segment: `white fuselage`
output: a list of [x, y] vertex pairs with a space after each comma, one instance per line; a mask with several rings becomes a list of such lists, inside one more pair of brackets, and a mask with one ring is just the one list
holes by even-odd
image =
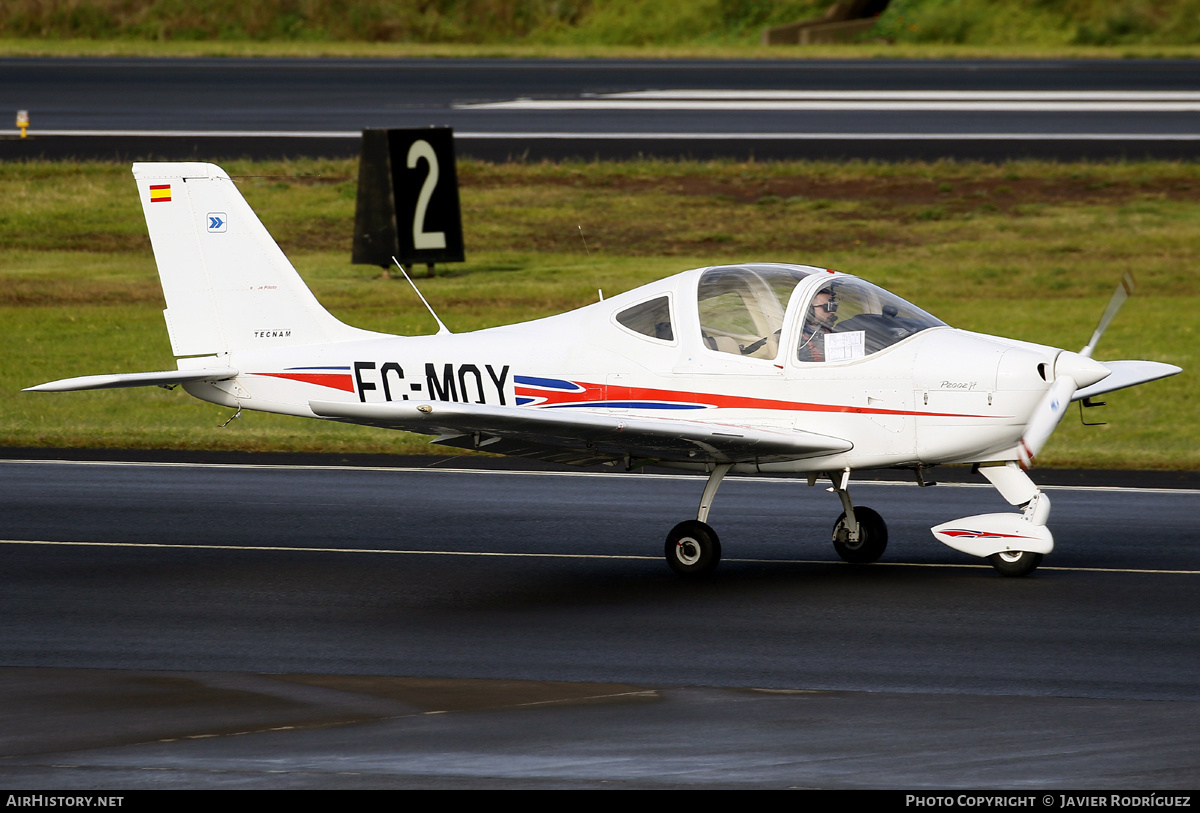
[[[309, 401], [453, 401], [534, 409], [583, 410], [816, 433], [852, 441], [851, 450], [809, 459], [738, 464], [736, 470], [819, 471], [1010, 459], [1033, 410], [1050, 385], [1057, 349], [942, 327], [929, 328], [865, 357], [820, 363], [802, 362], [785, 349], [796, 346], [800, 328], [799, 304], [789, 307], [774, 358], [757, 358], [716, 351], [703, 342], [694, 304], [697, 272], [687, 272], [574, 311], [526, 323], [463, 334], [410, 337], [387, 336], [312, 346], [271, 347], [271, 336], [263, 336], [263, 348], [232, 353], [220, 361], [242, 372], [235, 380], [185, 386], [193, 396], [225, 405], [314, 418]], [[637, 302], [664, 295], [673, 302], [674, 332], [669, 342], [625, 329], [614, 317]], [[800, 283], [793, 301], [803, 303], [824, 280]]]

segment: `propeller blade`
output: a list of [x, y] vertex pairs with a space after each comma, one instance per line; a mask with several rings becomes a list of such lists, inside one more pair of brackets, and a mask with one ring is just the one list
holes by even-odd
[[1023, 468], [1029, 468], [1034, 458], [1039, 454], [1046, 442], [1057, 427], [1071, 402], [1071, 398], [1077, 388], [1075, 380], [1070, 375], [1063, 375], [1056, 378], [1035, 409], [1018, 446], [1019, 462]]
[[1096, 345], [1112, 320], [1120, 310], [1128, 296], [1132, 294], [1134, 289], [1134, 281], [1132, 275], [1125, 271], [1094, 333], [1085, 347], [1080, 351], [1080, 355], [1090, 358]]

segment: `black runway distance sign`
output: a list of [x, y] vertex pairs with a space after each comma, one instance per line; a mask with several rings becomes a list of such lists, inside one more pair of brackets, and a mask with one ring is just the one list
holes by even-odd
[[452, 128], [447, 128], [363, 130], [352, 257], [352, 263], [391, 266], [393, 256], [403, 264], [449, 262], [462, 262], [465, 258], [463, 243]]

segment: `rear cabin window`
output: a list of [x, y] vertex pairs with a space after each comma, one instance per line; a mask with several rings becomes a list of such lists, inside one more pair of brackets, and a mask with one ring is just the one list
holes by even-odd
[[618, 313], [615, 318], [618, 323], [634, 332], [651, 338], [667, 341], [674, 341], [671, 319], [669, 297], [663, 296], [633, 306]]

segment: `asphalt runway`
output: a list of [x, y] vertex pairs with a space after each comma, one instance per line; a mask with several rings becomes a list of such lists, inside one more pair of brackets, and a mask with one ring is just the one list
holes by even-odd
[[729, 478], [710, 516], [726, 555], [715, 577], [697, 584], [675, 579], [661, 558], [662, 538], [673, 523], [694, 513], [703, 480], [692, 477], [531, 472], [0, 462], [0, 526], [7, 587], [0, 596], [0, 781], [10, 788], [263, 787], [476, 787], [1189, 788], [1200, 779], [1200, 623], [1200, 546], [1194, 489], [1051, 488], [1056, 551], [1029, 579], [1007, 579], [934, 541], [927, 528], [952, 517], [1006, 508], [990, 487], [865, 483], [852, 487], [856, 502], [876, 508], [889, 522], [891, 543], [882, 563], [856, 567], [838, 562], [826, 537], [839, 508], [835, 496], [792, 479]]
[[518, 60], [88, 59], [0, 58], [0, 108], [30, 111], [31, 138], [0, 137], [0, 159], [86, 157], [118, 160], [357, 155], [362, 128], [452, 126], [459, 154], [488, 160], [523, 159], [666, 157], [933, 159], [944, 157], [990, 160], [1017, 158], [1084, 159], [1139, 158], [1191, 159], [1200, 154], [1200, 69], [1190, 60]]

